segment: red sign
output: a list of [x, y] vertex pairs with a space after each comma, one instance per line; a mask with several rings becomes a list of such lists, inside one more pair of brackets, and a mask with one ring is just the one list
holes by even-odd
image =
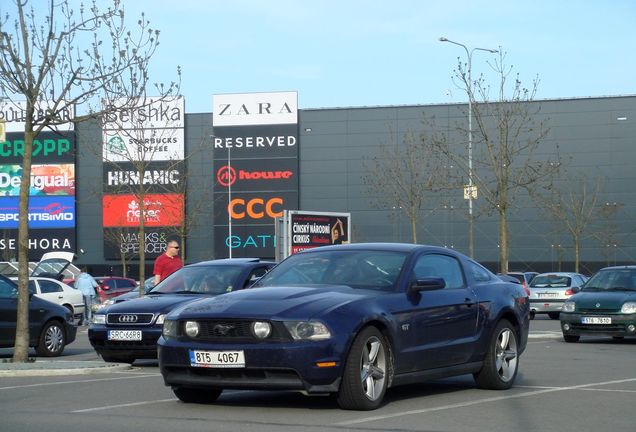
[[285, 180], [289, 179], [293, 176], [293, 172], [289, 170], [261, 171], [250, 171], [242, 169], [238, 169], [238, 175], [236, 170], [232, 166], [225, 165], [220, 168], [217, 171], [216, 177], [219, 184], [225, 187], [232, 185], [238, 180], [249, 180], [253, 181], [268, 180]]
[[[149, 194], [145, 196], [143, 201], [144, 205], [143, 217], [145, 226], [153, 227], [164, 226], [178, 226], [184, 223], [184, 194]], [[103, 195], [103, 227], [138, 227], [142, 217], [141, 204], [139, 197], [132, 195]]]

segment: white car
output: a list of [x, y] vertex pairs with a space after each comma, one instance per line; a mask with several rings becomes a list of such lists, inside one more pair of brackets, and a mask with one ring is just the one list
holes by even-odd
[[[62, 282], [51, 278], [39, 277], [29, 277], [29, 291], [38, 297], [43, 299], [63, 306], [70, 310], [74, 318], [78, 322], [83, 321], [84, 311], [85, 307], [82, 293], [78, 290], [73, 288]], [[14, 277], [13, 280], [17, 282], [17, 278]]]
[[[73, 253], [67, 252], [50, 252], [43, 255], [40, 261], [31, 274], [29, 278], [29, 291], [38, 297], [43, 299], [63, 306], [70, 310], [77, 322], [82, 322], [85, 308], [82, 292], [64, 283], [57, 279], [62, 277], [64, 271], [73, 260]], [[17, 276], [10, 279], [12, 279], [17, 282]]]

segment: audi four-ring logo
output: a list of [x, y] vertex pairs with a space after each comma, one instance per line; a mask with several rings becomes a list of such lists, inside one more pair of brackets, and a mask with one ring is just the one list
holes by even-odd
[[122, 323], [133, 323], [137, 322], [138, 318], [137, 315], [121, 315], [120, 317], [119, 315], [118, 321]]

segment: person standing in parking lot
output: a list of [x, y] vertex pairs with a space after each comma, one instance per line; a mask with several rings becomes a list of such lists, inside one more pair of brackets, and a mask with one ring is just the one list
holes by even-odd
[[174, 240], [168, 242], [168, 244], [165, 253], [162, 254], [155, 260], [153, 272], [156, 286], [157, 284], [175, 271], [184, 266], [179, 256], [179, 243]]
[[83, 294], [85, 308], [84, 315], [84, 323], [90, 322], [92, 318], [92, 308], [96, 295], [96, 288], [98, 285], [94, 278], [88, 273], [86, 268], [83, 267], [75, 282], [75, 287]]

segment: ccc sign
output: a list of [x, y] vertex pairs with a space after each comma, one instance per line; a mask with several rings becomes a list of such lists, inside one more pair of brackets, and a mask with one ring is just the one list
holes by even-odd
[[275, 197], [265, 200], [261, 198], [254, 198], [247, 200], [240, 198], [232, 199], [228, 205], [228, 212], [231, 216], [232, 219], [243, 219], [247, 216], [253, 219], [261, 219], [265, 217], [274, 218], [283, 216], [283, 199], [279, 197]]

